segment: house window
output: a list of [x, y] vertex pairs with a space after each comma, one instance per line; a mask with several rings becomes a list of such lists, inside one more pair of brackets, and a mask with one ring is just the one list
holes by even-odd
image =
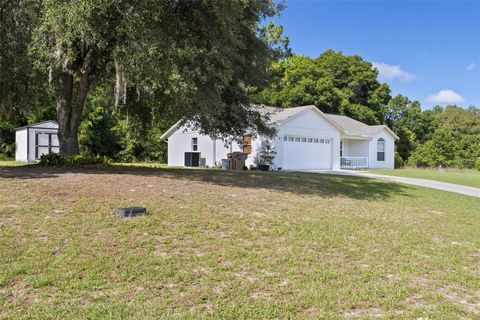
[[319, 141], [319, 139], [314, 139], [314, 143], [318, 143]]
[[385, 140], [382, 138], [381, 138], [377, 140], [377, 161], [385, 161]]
[[330, 139], [326, 139], [324, 140], [326, 144], [330, 144]]
[[312, 143], [313, 139], [312, 138], [308, 138], [307, 141], [308, 143]]
[[251, 154], [252, 150], [252, 136], [250, 135], [244, 135], [243, 138], [243, 153], [250, 154]]
[[301, 138], [301, 142], [306, 142], [306, 138]]
[[319, 143], [324, 143], [324, 139], [319, 139]]
[[343, 141], [340, 141], [340, 157], [343, 157]]
[[192, 138], [192, 151], [198, 151], [198, 138]]
[[283, 139], [283, 141], [287, 141], [288, 140], [287, 136], [284, 136]]
[[294, 137], [288, 137], [288, 141], [291, 142], [295, 141], [294, 140]]
[[295, 137], [295, 142], [300, 142], [300, 138], [299, 137]]

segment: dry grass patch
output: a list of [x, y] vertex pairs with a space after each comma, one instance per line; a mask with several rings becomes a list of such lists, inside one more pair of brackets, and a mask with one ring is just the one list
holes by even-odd
[[[0, 168], [0, 314], [6, 318], [45, 319], [64, 318], [232, 318], [319, 318], [330, 319], [353, 318], [366, 319], [375, 317], [449, 319], [478, 317], [478, 289], [480, 285], [480, 266], [477, 255], [480, 251], [479, 218], [480, 199], [438, 191], [355, 177], [296, 173], [232, 172], [205, 170], [181, 170], [132, 167], [113, 167], [106, 170], [90, 169], [46, 169], [35, 166]], [[150, 215], [131, 219], [120, 219], [111, 212], [118, 206], [142, 205], [148, 208]], [[457, 288], [456, 296], [445, 289]]]

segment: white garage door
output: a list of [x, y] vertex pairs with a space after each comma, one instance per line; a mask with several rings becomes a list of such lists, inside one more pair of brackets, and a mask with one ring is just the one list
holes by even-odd
[[302, 169], [332, 169], [332, 146], [330, 138], [312, 137], [286, 136], [283, 139], [283, 170]]

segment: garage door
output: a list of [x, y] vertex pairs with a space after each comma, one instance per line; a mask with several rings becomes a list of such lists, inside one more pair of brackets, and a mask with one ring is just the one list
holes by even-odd
[[284, 136], [283, 141], [283, 169], [287, 170], [298, 169], [332, 169], [332, 146], [330, 138], [314, 137]]

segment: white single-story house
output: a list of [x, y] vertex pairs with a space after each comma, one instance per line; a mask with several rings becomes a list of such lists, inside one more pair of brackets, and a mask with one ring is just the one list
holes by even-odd
[[228, 153], [236, 151], [247, 153], [246, 166], [257, 165], [260, 159], [259, 155], [266, 146], [272, 146], [276, 152], [273, 162], [273, 169], [290, 170], [328, 170], [370, 168], [394, 168], [394, 144], [398, 137], [386, 125], [378, 125], [370, 126], [346, 116], [326, 114], [313, 105], [285, 109], [265, 106], [253, 106], [269, 115], [269, 125], [276, 128], [276, 135], [272, 138], [248, 134], [243, 137], [243, 143], [239, 143], [234, 140], [226, 141], [205, 135], [187, 125], [182, 125], [183, 121], [179, 121], [160, 137], [168, 143], [168, 166], [203, 166], [213, 167], [218, 166], [222, 159], [226, 159]]
[[15, 147], [15, 160], [23, 162], [37, 162], [43, 154], [47, 154], [50, 152], [59, 152], [58, 129], [58, 124], [54, 121], [44, 121], [42, 122], [21, 127], [15, 129], [16, 134]]

